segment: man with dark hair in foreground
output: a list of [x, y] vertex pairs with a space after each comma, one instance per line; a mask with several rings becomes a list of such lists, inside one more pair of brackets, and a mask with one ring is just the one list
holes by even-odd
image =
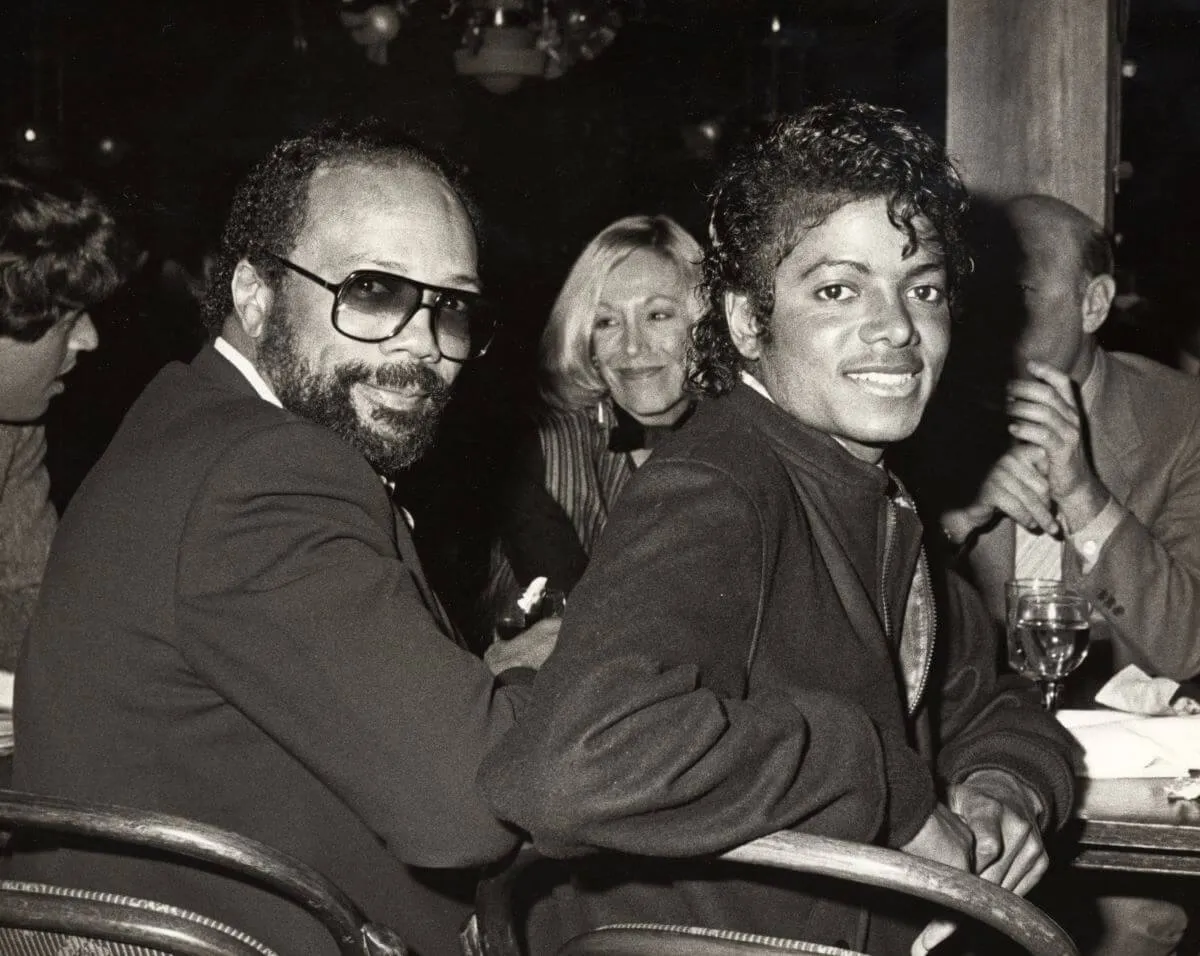
[[52, 399], [62, 392], [80, 353], [96, 349], [100, 339], [87, 309], [110, 295], [122, 281], [125, 262], [116, 226], [108, 211], [93, 196], [65, 183], [51, 183], [32, 176], [0, 173], [0, 669], [8, 686], [32, 613], [57, 520], [50, 498], [50, 479], [45, 465], [46, 439], [42, 420]]
[[[417, 145], [359, 132], [327, 131], [282, 144], [250, 174], [235, 198], [206, 312], [215, 340], [189, 366], [171, 364], [148, 386], [64, 517], [18, 678], [16, 784], [22, 789], [178, 814], [233, 829], [300, 858], [339, 885], [372, 919], [390, 926], [421, 956], [450, 956], [469, 908], [470, 873], [452, 873], [498, 858], [515, 845], [516, 835], [496, 820], [472, 784], [483, 753], [511, 724], [520, 689], [498, 689], [486, 667], [460, 644], [424, 579], [405, 520], [389, 500], [388, 483], [426, 450], [461, 365], [485, 351], [493, 331], [479, 295], [475, 231], [468, 204], [445, 167]], [[15, 860], [22, 877], [143, 896], [191, 908], [249, 933], [281, 954], [332, 953], [332, 942], [312, 919], [266, 892], [200, 870], [80, 848], [40, 848]]]
[[570, 881], [534, 908], [529, 935], [538, 956], [581, 929], [618, 921], [688, 924], [851, 947], [873, 953], [924, 952], [949, 933], [946, 924], [913, 925], [866, 893], [825, 894], [809, 880], [751, 881], [746, 872], [702, 858], [784, 827], [887, 846], [967, 870], [1022, 894], [1036, 884], [1048, 862], [1040, 834], [1065, 822], [1074, 796], [1068, 738], [1023, 686], [1004, 693], [997, 686], [989, 623], [976, 594], [928, 564], [913, 502], [881, 463], [885, 450], [915, 430], [942, 368], [949, 342], [951, 297], [968, 261], [960, 233], [966, 193], [941, 148], [897, 111], [845, 103], [784, 120], [731, 167], [714, 192], [705, 274], [710, 310], [696, 328], [694, 381], [709, 394], [687, 427], [664, 443], [628, 486], [567, 609], [557, 648], [534, 683], [534, 697], [516, 727], [485, 760], [481, 779], [499, 814], [528, 830], [544, 854], [570, 858]]

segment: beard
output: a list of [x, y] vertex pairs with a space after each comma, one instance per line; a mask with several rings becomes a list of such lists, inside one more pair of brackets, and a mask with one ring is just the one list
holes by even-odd
[[[283, 307], [269, 318], [259, 346], [256, 364], [285, 408], [336, 433], [361, 453], [378, 473], [392, 480], [420, 459], [433, 444], [438, 425], [451, 396], [450, 388], [429, 366], [419, 363], [394, 364], [373, 368], [362, 362], [338, 364], [328, 371], [314, 371], [297, 348], [295, 331]], [[355, 407], [352, 390], [356, 383], [394, 389], [414, 389], [424, 395], [413, 408], [401, 410], [375, 405], [365, 422]]]

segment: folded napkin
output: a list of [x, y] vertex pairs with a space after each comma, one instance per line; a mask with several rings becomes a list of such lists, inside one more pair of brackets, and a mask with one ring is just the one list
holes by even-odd
[[1185, 684], [1162, 677], [1152, 677], [1131, 663], [1107, 682], [1095, 696], [1096, 703], [1125, 712], [1148, 715], [1195, 714], [1200, 713], [1200, 688], [1190, 682]]
[[1130, 777], [1185, 777], [1191, 769], [1200, 768], [1200, 716], [1151, 717], [1104, 710], [1060, 710], [1056, 716], [1083, 748], [1082, 759], [1075, 769], [1078, 775], [1094, 779]]

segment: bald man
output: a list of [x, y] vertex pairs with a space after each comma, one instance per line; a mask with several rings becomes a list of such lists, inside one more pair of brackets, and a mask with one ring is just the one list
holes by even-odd
[[[987, 473], [973, 503], [942, 515], [943, 531], [961, 551], [997, 622], [1004, 618], [1004, 581], [1014, 577], [1060, 577], [1091, 599], [1099, 615], [1093, 620], [1093, 637], [1111, 641], [1113, 670], [1134, 662], [1150, 673], [1184, 680], [1200, 671], [1200, 381], [1138, 356], [1104, 351], [1095, 336], [1109, 314], [1115, 290], [1111, 249], [1100, 227], [1075, 207], [1050, 196], [1028, 195], [1009, 201], [1001, 211], [1012, 231], [1017, 277], [1024, 305], [1004, 407], [1011, 444]], [[1187, 924], [1184, 911], [1172, 902], [1110, 895], [1096, 900], [1087, 926], [1100, 937], [1084, 950], [1093, 956], [1147, 956], [1172, 953]]]
[[1031, 195], [1012, 200], [1003, 208], [1019, 247], [1017, 270], [1026, 319], [1015, 344], [1015, 378], [1007, 384], [1006, 408], [1011, 445], [987, 474], [972, 504], [942, 515], [945, 534], [963, 550], [974, 576], [998, 620], [1004, 617], [1004, 581], [1013, 577], [1060, 577], [1090, 598], [1103, 619], [1100, 637], [1111, 639], [1115, 668], [1134, 662], [1150, 673], [1182, 680], [1200, 671], [1200, 382], [1142, 357], [1101, 350], [1095, 336], [1109, 314], [1115, 291], [1111, 251], [1100, 227], [1075, 207], [1049, 196]]

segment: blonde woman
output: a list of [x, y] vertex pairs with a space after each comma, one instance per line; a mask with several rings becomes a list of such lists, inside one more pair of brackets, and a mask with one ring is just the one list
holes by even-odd
[[549, 577], [549, 586], [568, 593], [581, 576], [613, 503], [636, 468], [647, 459], [655, 442], [685, 421], [694, 402], [685, 389], [688, 334], [703, 310], [699, 295], [701, 249], [693, 237], [669, 216], [637, 215], [615, 221], [590, 241], [572, 266], [553, 307], [541, 341], [542, 394], [547, 406], [535, 437], [520, 454], [503, 514], [490, 594], [501, 599], [539, 575]]

